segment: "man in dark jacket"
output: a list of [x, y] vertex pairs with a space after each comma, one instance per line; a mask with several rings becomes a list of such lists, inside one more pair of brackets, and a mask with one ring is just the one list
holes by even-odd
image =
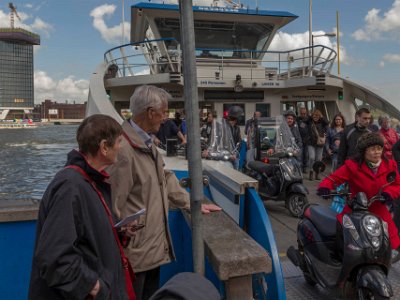
[[[128, 295], [120, 250], [113, 231], [113, 225], [116, 220], [110, 220], [105, 206], [108, 206], [108, 213], [111, 209], [111, 195], [110, 186], [104, 181], [108, 176], [103, 170], [106, 166], [115, 162], [121, 139], [122, 128], [115, 120], [108, 116], [100, 115], [94, 115], [84, 120], [78, 130], [77, 136], [80, 152], [74, 150], [69, 153], [66, 168], [57, 173], [47, 188], [40, 205], [37, 226], [36, 237], [29, 292], [29, 299], [33, 300], [42, 299], [56, 300], [60, 299], [77, 300], [90, 298], [119, 300], [134, 299]], [[99, 192], [97, 192], [85, 176], [93, 181]], [[103, 197], [104, 205], [99, 195]], [[133, 294], [133, 285], [130, 290]]]
[[255, 120], [260, 118], [261, 116], [261, 112], [257, 111], [255, 111], [252, 118], [246, 121], [245, 126], [245, 132], [244, 130], [245, 135], [247, 135], [249, 130], [254, 124], [254, 122]]
[[300, 114], [298, 118], [297, 119], [297, 123], [302, 141], [302, 145], [301, 149], [302, 154], [301, 159], [302, 157], [302, 169], [303, 173], [307, 174], [308, 158], [308, 150], [307, 148], [310, 141], [310, 133], [308, 129], [308, 125], [310, 121], [310, 117], [306, 108], [302, 107], [301, 109], [300, 107]]
[[239, 156], [242, 137], [241, 139], [240, 127], [238, 125], [238, 120], [241, 115], [243, 115], [243, 110], [238, 106], [233, 106], [229, 108], [228, 115], [228, 119], [230, 126], [231, 131], [233, 140], [233, 144], [237, 151], [237, 154], [235, 159], [233, 163], [235, 169], [239, 169]]
[[338, 163], [337, 168], [343, 165], [344, 161], [349, 158], [353, 156], [357, 153], [357, 142], [360, 136], [367, 132], [371, 132], [368, 128], [371, 118], [371, 114], [368, 108], [360, 108], [356, 113], [356, 122], [347, 126], [344, 133], [341, 137], [340, 144], [338, 152]]
[[202, 138], [204, 138], [206, 144], [209, 145], [210, 143], [212, 130], [213, 124], [214, 119], [218, 118], [216, 112], [208, 112], [207, 116], [207, 120], [205, 124], [201, 127], [201, 132], [200, 134]]

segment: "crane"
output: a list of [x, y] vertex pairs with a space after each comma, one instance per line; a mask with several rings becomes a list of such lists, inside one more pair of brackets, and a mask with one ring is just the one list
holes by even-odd
[[13, 3], [10, 2], [9, 4], [10, 12], [10, 21], [11, 29], [14, 29], [14, 13], [15, 15], [18, 19], [19, 20], [21, 21], [21, 19], [18, 14], [16, 8], [13, 4]]

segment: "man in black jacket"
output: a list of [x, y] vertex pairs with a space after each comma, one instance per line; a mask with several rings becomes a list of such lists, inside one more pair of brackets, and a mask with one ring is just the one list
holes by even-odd
[[238, 125], [238, 121], [239, 117], [243, 115], [243, 110], [238, 106], [233, 106], [229, 108], [228, 113], [228, 119], [230, 126], [233, 140], [233, 144], [237, 151], [236, 157], [233, 163], [235, 169], [239, 169], [239, 156], [242, 137], [241, 139], [240, 127]]
[[356, 148], [359, 137], [365, 133], [370, 131], [369, 127], [371, 119], [371, 114], [368, 108], [360, 108], [356, 113], [356, 122], [347, 126], [344, 133], [341, 137], [340, 144], [338, 152], [338, 163], [337, 168], [343, 165], [345, 160], [355, 155], [357, 152]]

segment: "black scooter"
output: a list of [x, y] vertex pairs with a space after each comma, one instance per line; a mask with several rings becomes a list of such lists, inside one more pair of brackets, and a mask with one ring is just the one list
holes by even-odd
[[[375, 201], [384, 201], [383, 197], [379, 194], [368, 201], [364, 192], [360, 192], [352, 199], [346, 193], [333, 193], [328, 196], [344, 196], [348, 205], [352, 208], [352, 212], [344, 215], [342, 226], [337, 222], [336, 213], [327, 206], [319, 205], [311, 205], [305, 209], [304, 214], [298, 225], [297, 233], [298, 249], [291, 246], [287, 251], [288, 258], [303, 271], [305, 281], [311, 285], [319, 284], [325, 288], [339, 288], [344, 296], [353, 299], [390, 299], [393, 295], [393, 291], [387, 275], [391, 266], [391, 248], [388, 233], [387, 223], [382, 221], [379, 217], [369, 212], [368, 207]], [[394, 174], [389, 174], [387, 180], [389, 184], [393, 182]]]
[[[253, 129], [254, 135], [251, 141], [254, 146], [254, 157], [249, 157], [243, 172], [259, 181], [259, 193], [264, 200], [285, 201], [285, 205], [292, 216], [297, 217], [301, 216], [305, 207], [308, 205], [307, 190], [303, 183], [303, 178], [300, 166], [296, 158], [300, 150], [297, 145], [290, 129], [283, 116], [272, 118], [262, 118], [255, 120]], [[267, 153], [269, 149], [274, 149], [272, 156]]]
[[308, 204], [307, 196], [308, 192], [307, 188], [303, 185], [301, 169], [297, 161], [292, 152], [288, 151], [278, 153], [268, 158], [268, 164], [260, 161], [252, 161], [247, 164], [247, 166], [250, 170], [248, 174], [259, 181], [259, 194], [266, 200], [285, 201], [285, 206], [293, 217], [300, 217], [302, 214], [304, 209]]

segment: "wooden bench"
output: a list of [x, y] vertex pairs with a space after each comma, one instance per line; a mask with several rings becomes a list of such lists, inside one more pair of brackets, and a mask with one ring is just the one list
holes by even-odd
[[[203, 214], [202, 225], [205, 254], [208, 258], [211, 265], [218, 278], [225, 283], [226, 300], [249, 300], [253, 299], [252, 283], [252, 275], [259, 273], [270, 273], [272, 269], [271, 259], [268, 253], [244, 231], [229, 217], [223, 211], [207, 214]], [[190, 225], [190, 213], [184, 212], [185, 219]]]

